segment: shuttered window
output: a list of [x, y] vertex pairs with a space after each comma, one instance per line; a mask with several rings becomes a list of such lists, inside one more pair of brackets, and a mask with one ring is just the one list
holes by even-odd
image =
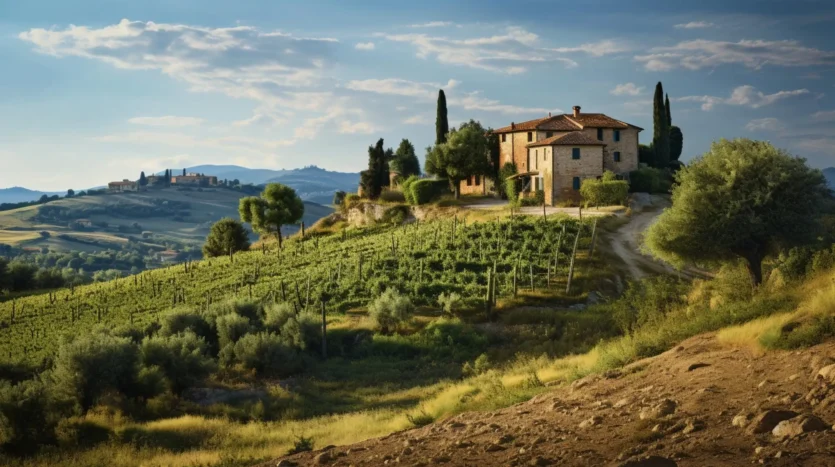
[[620, 130], [614, 130], [614, 141], [616, 142], [620, 141]]
[[581, 157], [580, 148], [572, 148], [572, 159], [577, 160], [579, 160]]
[[575, 190], [579, 190], [581, 186], [581, 181], [580, 177], [574, 177], [573, 180], [573, 189]]
[[603, 130], [602, 128], [598, 128], [597, 131], [597, 139], [601, 141], [603, 141]]
[[615, 151], [613, 155], [615, 163], [616, 162], [620, 162], [621, 160], [621, 152], [617, 151]]

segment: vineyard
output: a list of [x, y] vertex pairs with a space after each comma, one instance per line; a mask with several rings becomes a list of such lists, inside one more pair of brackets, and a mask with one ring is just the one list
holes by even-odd
[[596, 223], [563, 217], [531, 218], [518, 217], [470, 224], [456, 218], [389, 226], [382, 225], [344, 230], [337, 234], [297, 236], [285, 243], [281, 251], [269, 248], [155, 270], [100, 284], [64, 289], [0, 303], [0, 359], [38, 365], [55, 353], [64, 333], [83, 335], [96, 326], [112, 327], [124, 324], [145, 325], [158, 321], [170, 308], [183, 306], [201, 309], [217, 301], [233, 298], [290, 303], [299, 311], [303, 309], [325, 310], [329, 313], [342, 313], [364, 307], [390, 286], [409, 296], [416, 305], [437, 307], [440, 293], [457, 293], [468, 308], [490, 313], [500, 298], [509, 298], [532, 291], [568, 298], [582, 299], [583, 279], [578, 276], [571, 285], [569, 277], [588, 265], [576, 258], [585, 258], [594, 250]]

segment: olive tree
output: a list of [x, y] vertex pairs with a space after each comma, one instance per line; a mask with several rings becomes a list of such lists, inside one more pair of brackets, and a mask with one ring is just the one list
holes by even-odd
[[214, 257], [232, 254], [239, 251], [245, 251], [250, 248], [250, 244], [247, 231], [239, 221], [229, 218], [224, 218], [212, 225], [210, 232], [203, 247], [203, 254], [207, 257]]
[[251, 224], [254, 230], [264, 235], [273, 235], [278, 239], [279, 250], [282, 244], [281, 226], [288, 224], [294, 224], [300, 222], [304, 213], [304, 204], [292, 188], [278, 183], [272, 183], [267, 185], [259, 197], [252, 196], [241, 199], [239, 203], [239, 211], [242, 221]]
[[762, 283], [762, 263], [766, 256], [810, 239], [817, 224], [817, 214], [826, 189], [822, 173], [807, 166], [804, 159], [794, 157], [766, 142], [744, 139], [724, 140], [713, 143], [710, 150], [677, 173], [672, 195], [672, 207], [665, 210], [647, 232], [646, 241], [649, 250], [657, 257], [679, 267], [689, 262], [743, 259], [746, 264], [754, 287]]
[[426, 157], [425, 172], [448, 180], [457, 200], [460, 196], [460, 182], [474, 175], [488, 175], [490, 168], [488, 133], [479, 122], [472, 120], [463, 124], [456, 130], [452, 130], [447, 136], [446, 141], [429, 149]]

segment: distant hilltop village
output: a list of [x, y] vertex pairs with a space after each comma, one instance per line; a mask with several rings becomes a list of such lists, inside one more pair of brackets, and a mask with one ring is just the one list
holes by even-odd
[[149, 188], [172, 186], [170, 185], [193, 187], [210, 187], [219, 185], [217, 177], [198, 173], [188, 173], [183, 169], [182, 175], [173, 176], [170, 170], [166, 170], [163, 175], [151, 175], [146, 177], [142, 171], [139, 179], [134, 181], [133, 180], [125, 179], [108, 183], [108, 192], [114, 193], [143, 191]]

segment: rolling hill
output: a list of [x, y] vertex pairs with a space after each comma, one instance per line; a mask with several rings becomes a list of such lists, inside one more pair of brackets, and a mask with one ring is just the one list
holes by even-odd
[[51, 196], [56, 194], [63, 195], [63, 192], [45, 192], [19, 187], [12, 187], [0, 189], [0, 204], [5, 203], [14, 203], [34, 201], [39, 199], [43, 195]]
[[[121, 248], [121, 244], [141, 238], [147, 243], [178, 249], [188, 246], [196, 248], [202, 244], [212, 224], [223, 217], [238, 217], [238, 200], [247, 194], [237, 190], [224, 189], [181, 190], [167, 188], [138, 193], [126, 193], [64, 198], [44, 204], [0, 212], [0, 243], [29, 249], [47, 247], [51, 251], [98, 251]], [[304, 220], [308, 226], [332, 212], [330, 208], [306, 201]], [[294, 226], [287, 226], [284, 233], [292, 233], [298, 229]]]
[[255, 169], [232, 165], [200, 165], [185, 169], [189, 172], [203, 173], [216, 176], [220, 179], [237, 180], [245, 184], [249, 183], [259, 185], [274, 182], [285, 184], [295, 189], [303, 200], [323, 204], [329, 204], [335, 191], [340, 190], [348, 192], [355, 191], [359, 182], [359, 173], [333, 172], [314, 166], [310, 166], [298, 169], [284, 170]]

